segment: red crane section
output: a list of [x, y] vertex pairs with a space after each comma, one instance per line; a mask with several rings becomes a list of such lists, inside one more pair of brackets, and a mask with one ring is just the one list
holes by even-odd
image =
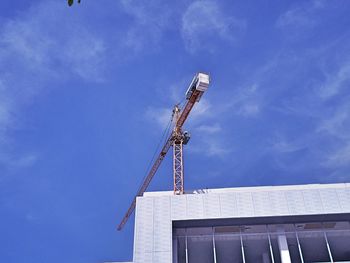
[[144, 180], [126, 213], [118, 227], [118, 230], [121, 230], [135, 209], [136, 205], [136, 198], [143, 195], [143, 194], [147, 189], [151, 181], [171, 146], [173, 146], [174, 151], [173, 156], [173, 164], [174, 186], [174, 194], [184, 194], [183, 157], [183, 144], [187, 144], [189, 137], [188, 133], [182, 131], [182, 127], [193, 107], [195, 103], [199, 101], [204, 92], [207, 90], [209, 83], [209, 75], [202, 73], [197, 73], [194, 77], [186, 93], [187, 103], [181, 112], [179, 105], [175, 105], [173, 112], [173, 118], [175, 121], [174, 127], [172, 133], [169, 137], [164, 145], [146, 177]]
[[138, 196], [142, 196], [144, 192], [145, 192], [151, 181], [161, 163], [172, 144], [172, 136], [170, 136], [165, 144], [162, 149], [156, 160], [150, 170], [147, 176], [144, 180], [141, 186], [138, 190], [136, 195], [133, 199], [133, 200], [124, 217], [118, 227], [118, 230], [121, 230], [133, 212], [136, 206], [136, 197]]

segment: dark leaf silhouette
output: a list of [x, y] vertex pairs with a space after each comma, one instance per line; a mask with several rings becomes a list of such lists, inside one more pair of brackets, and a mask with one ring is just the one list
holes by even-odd
[[[74, 1], [75, 0], [68, 0], [68, 5], [71, 6], [73, 5]], [[78, 3], [82, 2], [80, 1], [82, 0], [78, 0]]]

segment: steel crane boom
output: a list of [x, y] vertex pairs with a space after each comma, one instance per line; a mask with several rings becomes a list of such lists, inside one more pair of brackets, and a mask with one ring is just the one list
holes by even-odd
[[173, 146], [173, 167], [174, 189], [174, 194], [184, 194], [183, 155], [183, 145], [188, 143], [189, 138], [189, 134], [182, 131], [182, 127], [193, 107], [195, 103], [199, 101], [204, 92], [207, 90], [209, 83], [209, 75], [202, 73], [197, 73], [194, 77], [186, 93], [187, 102], [182, 112], [178, 105], [175, 105], [173, 112], [174, 127], [172, 132], [160, 152], [149, 172], [144, 180], [126, 213], [118, 227], [118, 230], [121, 230], [135, 209], [136, 205], [136, 198], [143, 195], [143, 194], [147, 189], [158, 168], [165, 157], [170, 147]]

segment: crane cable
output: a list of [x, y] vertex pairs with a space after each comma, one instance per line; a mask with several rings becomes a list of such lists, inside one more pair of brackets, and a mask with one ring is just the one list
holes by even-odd
[[168, 122], [159, 142], [149, 163], [147, 167], [146, 172], [141, 181], [140, 185], [138, 189], [138, 193], [141, 188], [143, 184], [143, 182], [147, 176], [149, 172], [151, 166], [154, 161], [155, 158], [159, 150], [161, 145], [164, 144], [165, 140], [168, 138], [170, 131], [171, 125], [173, 120], [173, 116], [172, 115]]

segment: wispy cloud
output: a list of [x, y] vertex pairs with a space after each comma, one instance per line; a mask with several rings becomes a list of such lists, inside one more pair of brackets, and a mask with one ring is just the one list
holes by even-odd
[[316, 130], [319, 135], [327, 138], [331, 142], [326, 150], [323, 155], [324, 165], [334, 168], [338, 169], [344, 166], [350, 166], [350, 105], [346, 102], [336, 107], [336, 110], [332, 112], [331, 116], [325, 118], [320, 121], [318, 126]]
[[192, 152], [193, 153], [200, 154], [201, 156], [212, 157], [224, 158], [233, 151], [232, 146], [226, 143], [225, 144], [224, 138], [220, 138], [220, 132], [217, 132], [214, 137], [210, 130], [205, 132], [203, 131], [202, 133], [196, 132], [195, 136], [200, 138], [196, 141], [196, 143], [191, 142], [191, 147], [188, 147], [188, 151]]
[[204, 146], [201, 150], [202, 153], [208, 156], [212, 156], [223, 157], [232, 152], [232, 151], [228, 146], [227, 144], [221, 143], [217, 141], [211, 140], [206, 140], [205, 143], [207, 144], [205, 148]]
[[202, 99], [197, 103], [194, 105], [190, 118], [192, 122], [197, 122], [212, 115], [210, 111], [210, 110], [212, 107], [211, 103], [208, 99], [204, 98], [200, 98]]
[[172, 17], [174, 14], [174, 8], [164, 4], [164, 2], [156, 0], [153, 0], [145, 2], [139, 2], [131, 0], [122, 0], [120, 3], [122, 8], [132, 19], [131, 23], [126, 29], [126, 33], [122, 45], [136, 52], [143, 50], [146, 46], [149, 50], [153, 46], [152, 50], [157, 47], [159, 42], [162, 38], [163, 34], [171, 25]]
[[327, 156], [325, 164], [328, 166], [333, 167], [339, 168], [345, 166], [350, 166], [350, 140], [347, 144], [343, 145], [334, 151], [332, 152]]
[[205, 124], [200, 125], [194, 128], [195, 136], [199, 138], [196, 144], [191, 145], [190, 151], [196, 153], [201, 154], [208, 157], [216, 157], [223, 158], [227, 156], [228, 154], [232, 152], [232, 146], [226, 143], [225, 142], [226, 138], [223, 134], [224, 131], [219, 123], [211, 123], [210, 121], [206, 121]]
[[155, 0], [144, 2], [137, 2], [130, 0], [123, 0], [119, 2], [122, 10], [132, 19], [126, 28], [122, 38], [121, 45], [136, 53], [147, 50], [151, 52], [157, 50], [161, 47], [160, 43], [162, 42], [167, 32], [177, 32], [181, 34], [184, 45], [189, 52], [193, 52], [204, 49], [209, 50], [213, 50], [214, 45], [212, 45], [210, 39], [213, 38], [231, 42], [237, 40], [244, 30], [245, 26], [245, 21], [244, 21], [224, 12], [217, 1], [209, 0], [199, 0], [188, 4], [183, 1], [179, 1], [175, 3], [164, 3], [163, 1]]
[[[211, 104], [208, 99], [202, 98], [199, 102], [195, 104], [188, 118], [190, 123], [191, 123], [191, 126], [195, 126], [202, 122], [204, 120], [211, 116], [210, 110], [211, 108]], [[149, 107], [146, 111], [145, 115], [147, 119], [158, 124], [160, 128], [162, 128], [166, 127], [170, 119], [171, 119], [172, 113], [173, 108], [169, 107], [168, 108], [162, 107]], [[185, 100], [184, 104], [187, 102]]]
[[[239, 88], [233, 89], [232, 94], [227, 90], [227, 94], [218, 101], [213, 101], [205, 95], [201, 98], [200, 102], [196, 103], [185, 124], [185, 128], [196, 137], [196, 141], [191, 141], [191, 147], [188, 147], [189, 151], [209, 157], [226, 157], [233, 152], [234, 147], [233, 143], [228, 141], [230, 131], [230, 127], [224, 128], [222, 124], [230, 118], [236, 116], [237, 118], [248, 119], [258, 116], [263, 108], [263, 93], [258, 83], [254, 82], [251, 84], [240, 85]], [[171, 114], [171, 109], [160, 107], [152, 107], [147, 110], [146, 118], [154, 123], [157, 123], [160, 128], [165, 128]], [[170, 85], [169, 89], [161, 90], [167, 94], [173, 94], [175, 89], [177, 95], [175, 96], [178, 100], [180, 90], [179, 86], [186, 86], [184, 85]], [[261, 70], [262, 77], [268, 70], [264, 65], [264, 70]]]
[[[275, 53], [265, 64], [255, 66], [247, 72], [250, 77], [240, 83], [238, 82], [232, 96], [227, 96], [222, 100], [225, 111], [232, 109], [231, 115], [240, 115], [233, 120], [255, 116], [258, 124], [257, 129], [261, 130], [260, 125], [266, 129], [261, 135], [254, 135], [261, 139], [255, 143], [256, 154], [250, 152], [250, 157], [255, 160], [264, 159], [271, 160], [270, 166], [287, 173], [292, 169], [302, 171], [308, 169], [329, 169], [327, 172], [342, 179], [346, 173], [345, 167], [350, 167], [349, 152], [350, 125], [349, 96], [349, 46], [350, 40], [348, 32], [343, 32], [335, 37], [322, 39], [317, 42], [317, 47], [309, 48], [304, 45], [279, 49]], [[314, 30], [320, 30], [326, 24], [329, 28], [330, 16], [323, 21], [321, 16], [317, 16], [325, 11], [327, 3], [320, 1], [294, 5], [290, 12], [282, 15], [276, 24], [287, 34], [295, 31], [299, 35], [304, 30], [308, 30], [314, 34]], [[257, 105], [252, 108], [251, 115], [243, 113], [249, 113], [249, 105]], [[238, 145], [237, 151], [244, 150]]]
[[304, 144], [304, 145], [297, 141], [290, 141], [292, 140], [287, 141], [286, 139], [280, 138], [274, 138], [271, 143], [272, 143], [272, 150], [279, 153], [292, 153], [300, 150], [306, 147], [308, 146]]
[[245, 116], [249, 116], [256, 115], [260, 110], [259, 105], [257, 104], [245, 104], [247, 105], [243, 105], [239, 111], [238, 112], [238, 113], [243, 115]]
[[[1, 29], [1, 68], [7, 62], [12, 61], [11, 65], [15, 65], [15, 67], [6, 67], [14, 73], [17, 68], [35, 73], [40, 76], [40, 79], [47, 78], [47, 74], [60, 77], [68, 73], [73, 73], [86, 80], [93, 81], [102, 79], [103, 60], [105, 51], [103, 40], [90, 32], [72, 17], [71, 18], [62, 5], [53, 1], [47, 1], [34, 6], [25, 13], [12, 20], [7, 21]], [[56, 10], [54, 14], [48, 15], [46, 10]], [[55, 27], [59, 22], [60, 28]], [[65, 16], [64, 20], [60, 19]]]
[[49, 88], [48, 82], [54, 80], [58, 83], [62, 83], [66, 80], [75, 77], [85, 81], [99, 82], [103, 80], [103, 72], [105, 53], [105, 46], [104, 41], [79, 23], [79, 19], [70, 16], [69, 12], [65, 6], [55, 1], [45, 1], [34, 3], [32, 7], [24, 13], [19, 13], [16, 18], [5, 20], [0, 29], [0, 134], [1, 162], [9, 165], [24, 166], [35, 162], [34, 154], [30, 153], [15, 157], [16, 155], [5, 157], [5, 144], [10, 142], [8, 131], [14, 129], [24, 128], [26, 122], [19, 122], [24, 109], [30, 105], [35, 98], [41, 94], [43, 89]]
[[[211, 107], [211, 103], [206, 99], [202, 98], [200, 102], [195, 105], [184, 128], [188, 129], [191, 133], [193, 132], [197, 138], [196, 143], [192, 143], [189, 151], [195, 153], [199, 153], [202, 155], [212, 157], [223, 157], [230, 153], [232, 150], [228, 145], [224, 143], [223, 139], [220, 135], [223, 131], [220, 124], [216, 122], [214, 123], [210, 120], [212, 115], [210, 111]], [[172, 108], [152, 107], [147, 109], [145, 117], [151, 122], [157, 124], [160, 129], [165, 129], [169, 123], [172, 113]]]
[[344, 104], [340, 104], [340, 105], [336, 107], [336, 110], [331, 112], [330, 116], [327, 118], [326, 116], [320, 120], [319, 124], [316, 130], [318, 132], [322, 132], [334, 137], [338, 139], [350, 139], [350, 105], [346, 103]]
[[[256, 82], [252, 84], [245, 84], [240, 87], [235, 89], [233, 95], [223, 99], [221, 105], [216, 105], [218, 110], [216, 111], [228, 112], [232, 115], [237, 115], [248, 118], [253, 117], [260, 113], [263, 107], [261, 95], [262, 97], [263, 93], [259, 90], [259, 86]], [[253, 79], [258, 80], [259, 76]]]
[[13, 112], [11, 99], [7, 93], [7, 89], [6, 87], [0, 79], [0, 143], [4, 140], [3, 135], [5, 133], [7, 128], [11, 125], [12, 119], [12, 110]]
[[326, 3], [325, 1], [321, 1], [315, 0], [317, 1], [310, 1], [299, 4], [292, 8], [288, 10], [279, 17], [276, 23], [278, 27], [299, 27], [311, 28], [318, 24], [318, 19], [320, 19], [315, 16], [315, 12], [324, 8]]
[[313, 0], [315, 1], [294, 2], [289, 9], [279, 16], [276, 22], [276, 27], [280, 29], [288, 40], [297, 41], [308, 39], [312, 39], [317, 36], [313, 45], [314, 49], [321, 41], [317, 41], [319, 36], [319, 35], [316, 31], [322, 32], [328, 28], [334, 26], [333, 22], [338, 18], [335, 16], [339, 15], [339, 10], [345, 9], [342, 6], [344, 2], [334, 2], [319, 0]]
[[161, 129], [165, 129], [171, 119], [172, 113], [172, 108], [161, 108], [149, 107], [146, 111], [146, 118], [152, 122], [157, 124]]
[[326, 79], [325, 83], [321, 86], [320, 91], [320, 95], [322, 99], [328, 99], [336, 95], [344, 89], [350, 86], [350, 60], [343, 62], [343, 63], [337, 71], [333, 73], [330, 73], [326, 72]]
[[[14, 171], [29, 167], [33, 165], [38, 162], [39, 158], [39, 157], [38, 153], [34, 152], [19, 153], [15, 153], [10, 151], [5, 151], [3, 148], [0, 152], [0, 167], [6, 167], [7, 172], [8, 171]], [[8, 141], [7, 143], [0, 143], [1, 147], [4, 148], [4, 146], [8, 145]], [[0, 182], [1, 180], [2, 179], [0, 175]], [[2, 174], [3, 177], [6, 174]]]
[[225, 13], [220, 7], [217, 1], [207, 0], [199, 0], [190, 4], [184, 13], [182, 19], [182, 36], [185, 43], [186, 47], [190, 52], [194, 52], [198, 50], [206, 49], [209, 50], [214, 48], [210, 43], [210, 38], [214, 38], [232, 42], [242, 31], [245, 27], [245, 22]]
[[196, 132], [204, 133], [209, 134], [213, 134], [218, 133], [222, 131], [222, 128], [220, 124], [216, 123], [212, 125], [206, 125], [208, 124], [201, 125], [196, 128]]

